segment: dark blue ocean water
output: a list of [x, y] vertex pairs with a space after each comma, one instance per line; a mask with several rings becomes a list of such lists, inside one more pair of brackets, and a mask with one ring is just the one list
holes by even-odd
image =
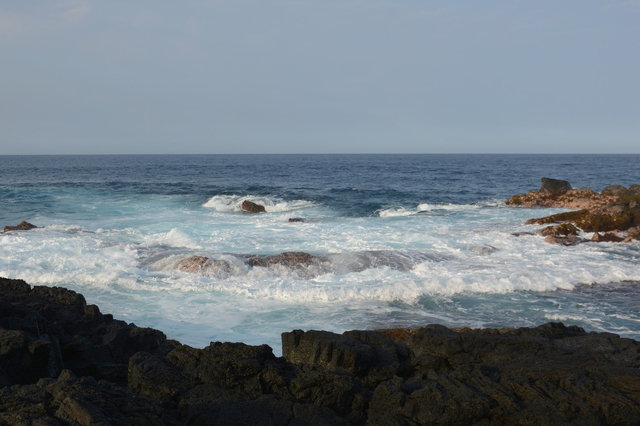
[[409, 206], [416, 202], [465, 204], [504, 199], [512, 195], [538, 188], [541, 176], [569, 180], [576, 187], [586, 187], [598, 190], [610, 184], [628, 185], [640, 182], [640, 155], [183, 155], [134, 156], [0, 156], [0, 199], [7, 207], [0, 218], [10, 221], [22, 218], [39, 208], [56, 211], [50, 196], [51, 192], [84, 190], [116, 196], [127, 196], [135, 194], [183, 195], [192, 197], [193, 203], [204, 202], [210, 194], [226, 194], [276, 196], [286, 199], [305, 199], [331, 206], [345, 216], [367, 216], [386, 206]]
[[[640, 244], [591, 243], [568, 247], [546, 244], [539, 235], [513, 236], [513, 232], [535, 232], [537, 227], [523, 224], [525, 220], [559, 210], [514, 208], [503, 205], [508, 196], [538, 188], [541, 176], [568, 180], [575, 186], [599, 190], [610, 184], [640, 184], [640, 155], [159, 155], [155, 156], [0, 156], [0, 226], [27, 220], [41, 227], [32, 231], [0, 234], [0, 276], [21, 278], [33, 284], [64, 286], [84, 293], [88, 301], [121, 318], [165, 331], [169, 336], [200, 347], [216, 339], [270, 344], [278, 351], [280, 332], [296, 328], [342, 331], [355, 328], [414, 327], [430, 323], [478, 327], [530, 326], [553, 320], [640, 339]], [[242, 259], [248, 254], [276, 254], [286, 251], [304, 251], [326, 259], [326, 264], [306, 268], [250, 267]], [[179, 262], [196, 254], [226, 263], [226, 269], [190, 273], [178, 270]], [[239, 205], [245, 198], [266, 205], [267, 213], [256, 215], [241, 213]], [[307, 223], [288, 223], [290, 217], [306, 217]]]

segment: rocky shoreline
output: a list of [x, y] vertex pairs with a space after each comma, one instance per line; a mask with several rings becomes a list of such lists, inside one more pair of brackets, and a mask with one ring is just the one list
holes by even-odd
[[162, 332], [129, 324], [102, 313], [96, 305], [87, 305], [83, 296], [67, 289], [28, 285], [25, 281], [0, 278], [0, 425], [120, 424], [125, 425], [247, 425], [357, 424], [378, 425], [459, 424], [640, 424], [640, 342], [607, 333], [588, 333], [577, 327], [551, 323], [532, 328], [504, 329], [450, 329], [436, 324], [413, 330], [350, 331], [340, 334], [321, 331], [294, 331], [282, 333], [283, 357], [274, 357], [271, 347], [215, 342], [200, 350], [167, 339]]
[[[631, 185], [627, 188], [620, 185], [613, 185], [605, 187], [599, 194], [587, 188], [573, 189], [568, 181], [546, 178], [541, 178], [541, 188], [537, 191], [515, 195], [507, 200], [506, 204], [511, 206], [561, 208], [578, 210], [528, 220], [525, 224], [552, 224], [539, 231], [547, 242], [569, 245], [590, 241], [597, 242], [629, 242], [635, 240], [640, 240], [640, 185]], [[590, 240], [579, 236], [580, 231], [593, 234]]]

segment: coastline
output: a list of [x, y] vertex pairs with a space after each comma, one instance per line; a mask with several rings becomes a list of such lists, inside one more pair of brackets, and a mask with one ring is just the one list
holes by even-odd
[[82, 294], [56, 287], [30, 286], [23, 281], [1, 278], [0, 283], [1, 324], [0, 355], [0, 424], [72, 422], [78, 424], [417, 424], [491, 423], [534, 424], [630, 424], [640, 422], [640, 342], [608, 333], [588, 333], [577, 327], [552, 322], [533, 328], [501, 329], [451, 329], [433, 324], [415, 330], [351, 331], [340, 334], [319, 331], [294, 331], [282, 333], [284, 357], [275, 358], [270, 347], [216, 342], [200, 350], [170, 340], [160, 331], [143, 328], [117, 320], [94, 305], [87, 305]]

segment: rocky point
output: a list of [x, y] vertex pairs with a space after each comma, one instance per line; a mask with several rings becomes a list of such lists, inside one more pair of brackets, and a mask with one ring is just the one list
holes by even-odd
[[546, 236], [545, 240], [553, 243], [572, 244], [587, 241], [579, 236], [579, 232], [594, 233], [590, 241], [625, 242], [640, 239], [640, 185], [632, 185], [627, 188], [619, 185], [606, 186], [599, 194], [586, 188], [572, 189], [570, 182], [546, 178], [542, 178], [542, 185], [540, 190], [513, 196], [506, 201], [506, 205], [529, 207], [544, 207], [574, 209], [576, 210], [528, 220], [526, 224], [551, 225], [541, 230], [541, 234]]

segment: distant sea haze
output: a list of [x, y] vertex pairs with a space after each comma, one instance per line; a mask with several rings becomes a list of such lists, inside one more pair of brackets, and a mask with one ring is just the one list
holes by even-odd
[[[198, 347], [213, 341], [240, 341], [252, 344], [269, 343], [277, 352], [281, 332], [297, 328], [339, 331], [388, 327], [416, 327], [431, 323], [476, 327], [530, 326], [554, 320], [640, 339], [639, 244], [598, 243], [569, 247], [547, 244], [538, 235], [512, 235], [539, 229], [523, 221], [562, 210], [506, 207], [503, 203], [509, 196], [538, 188], [541, 176], [566, 179], [575, 187], [601, 188], [613, 184], [640, 184], [639, 155], [142, 155], [138, 156], [0, 156], [0, 225], [14, 225], [25, 219], [41, 228], [0, 234], [0, 276], [24, 279], [32, 285], [62, 286], [79, 291], [106, 312], [141, 326], [157, 327], [170, 337]], [[315, 261], [301, 264], [263, 263], [248, 260], [277, 255], [284, 252], [307, 252]], [[194, 256], [209, 259], [212, 266], [192, 271], [179, 266]], [[265, 206], [265, 213], [249, 214], [239, 209], [245, 199]]]

